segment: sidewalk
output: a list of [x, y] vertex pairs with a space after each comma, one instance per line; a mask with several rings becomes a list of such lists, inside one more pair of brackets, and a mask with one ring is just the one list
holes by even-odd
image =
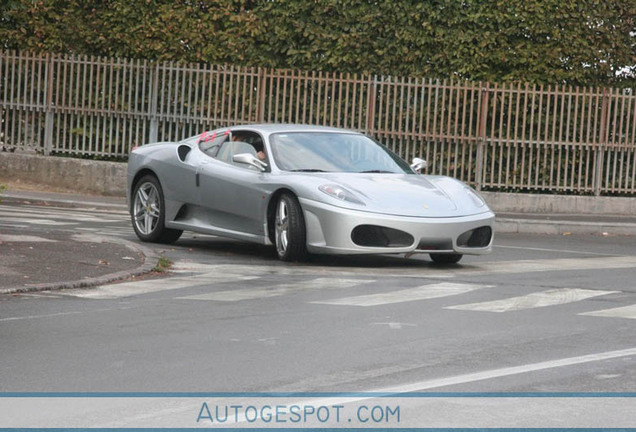
[[127, 210], [124, 198], [79, 195], [75, 194], [25, 191], [6, 191], [1, 195], [0, 213], [0, 294], [88, 287], [126, 279], [150, 272], [157, 263], [158, 256], [149, 248], [139, 242], [133, 242], [119, 238], [102, 236], [84, 233], [75, 233], [63, 230], [50, 230], [34, 232], [24, 227], [17, 227], [2, 223], [2, 205], [14, 203], [28, 203], [36, 205], [56, 207], [65, 207], [123, 212]]
[[[93, 286], [127, 278], [149, 272], [157, 263], [157, 257], [150, 248], [139, 242], [132, 242], [117, 238], [80, 235], [54, 230], [41, 234], [33, 235], [24, 229], [2, 226], [0, 230], [0, 294], [20, 292]], [[503, 213], [497, 214], [496, 233], [519, 233], [565, 235], [597, 235], [601, 236], [636, 235], [636, 217], [605, 215]], [[46, 192], [22, 191], [6, 191], [2, 196], [3, 203], [29, 203], [37, 205], [127, 212], [125, 198]], [[59, 250], [64, 250], [64, 255], [60, 257]]]
[[127, 278], [147, 272], [156, 264], [139, 248], [118, 239], [73, 234], [59, 231], [29, 234], [23, 229], [0, 227], [0, 275], [0, 294], [93, 286]]

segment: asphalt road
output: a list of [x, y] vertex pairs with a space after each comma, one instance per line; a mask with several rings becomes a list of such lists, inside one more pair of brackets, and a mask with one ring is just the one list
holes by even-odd
[[[95, 288], [0, 296], [0, 392], [192, 392], [197, 391], [318, 392], [326, 391], [555, 392], [631, 392], [636, 386], [636, 242], [633, 237], [498, 235], [492, 256], [465, 257], [459, 265], [434, 266], [427, 257], [314, 257], [306, 264], [288, 264], [277, 262], [273, 249], [204, 236], [187, 235], [172, 247], [153, 246], [176, 264], [170, 277], [107, 285]], [[43, 230], [84, 232], [135, 240], [125, 214], [92, 210], [93, 220], [77, 209], [29, 209], [19, 218], [32, 234]], [[41, 222], [57, 218], [73, 222], [69, 225], [53, 225]], [[5, 226], [19, 222], [1, 221]]]

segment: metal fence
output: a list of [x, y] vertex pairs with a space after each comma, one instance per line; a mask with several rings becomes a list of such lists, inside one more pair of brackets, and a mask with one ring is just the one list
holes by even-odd
[[629, 90], [515, 85], [299, 71], [196, 64], [155, 63], [134, 60], [5, 52], [0, 53], [0, 146], [6, 150], [31, 149], [47, 154], [125, 158], [133, 146], [150, 142], [178, 140], [215, 127], [248, 123], [301, 123], [336, 126], [361, 131], [381, 141], [405, 158], [420, 157], [429, 160], [429, 173], [451, 175], [482, 189], [512, 191], [535, 191], [582, 194], [634, 194], [636, 190], [636, 98]]

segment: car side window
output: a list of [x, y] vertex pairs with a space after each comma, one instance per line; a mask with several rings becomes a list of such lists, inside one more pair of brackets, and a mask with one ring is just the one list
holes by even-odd
[[262, 137], [257, 133], [250, 131], [231, 131], [227, 130], [219, 133], [215, 132], [205, 132], [198, 137], [198, 145], [200, 150], [208, 156], [228, 164], [247, 169], [258, 170], [257, 168], [243, 163], [234, 162], [232, 157], [238, 154], [247, 153], [262, 160], [266, 159], [264, 146]]
[[267, 158], [262, 137], [257, 133], [250, 131], [233, 130], [231, 136], [231, 142], [224, 143], [217, 157], [217, 159], [241, 168], [258, 171], [258, 167], [233, 161], [233, 156], [240, 154], [249, 154], [260, 160], [265, 162]]
[[232, 140], [236, 142], [243, 142], [248, 144], [252, 146], [256, 153], [264, 150], [263, 140], [259, 134], [254, 132], [248, 131], [242, 131], [232, 131]]
[[236, 141], [229, 141], [224, 144], [219, 152], [217, 159], [229, 164], [235, 165], [244, 168], [248, 168], [248, 166], [244, 164], [238, 163], [233, 161], [233, 156], [240, 154], [249, 154], [256, 157], [257, 155], [255, 148], [250, 144], [244, 142]]
[[215, 158], [226, 163], [231, 163], [231, 158], [235, 153], [236, 143], [232, 141], [227, 141], [222, 144]]
[[201, 151], [207, 155], [211, 157], [216, 157], [224, 142], [225, 142], [229, 139], [229, 135], [219, 134], [221, 135], [215, 136], [202, 135], [200, 139], [198, 144]]

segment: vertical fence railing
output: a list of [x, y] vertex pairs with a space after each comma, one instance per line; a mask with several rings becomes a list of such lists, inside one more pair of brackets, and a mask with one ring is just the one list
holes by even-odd
[[46, 90], [45, 97], [45, 109], [46, 115], [45, 122], [44, 141], [43, 143], [45, 155], [50, 155], [53, 147], [53, 131], [54, 125], [53, 102], [53, 81], [54, 77], [53, 72], [53, 61], [52, 56], [48, 55], [46, 59], [46, 77], [44, 85]]
[[50, 154], [125, 158], [133, 146], [156, 141], [176, 141], [206, 129], [241, 124], [282, 122], [328, 125], [361, 131], [379, 140], [406, 159], [422, 157], [429, 161], [429, 173], [454, 176], [481, 189], [589, 194], [636, 194], [636, 96], [629, 90], [582, 88], [465, 82], [428, 79], [239, 67], [224, 65], [157, 63], [137, 60], [0, 52], [0, 150], [28, 150]]

